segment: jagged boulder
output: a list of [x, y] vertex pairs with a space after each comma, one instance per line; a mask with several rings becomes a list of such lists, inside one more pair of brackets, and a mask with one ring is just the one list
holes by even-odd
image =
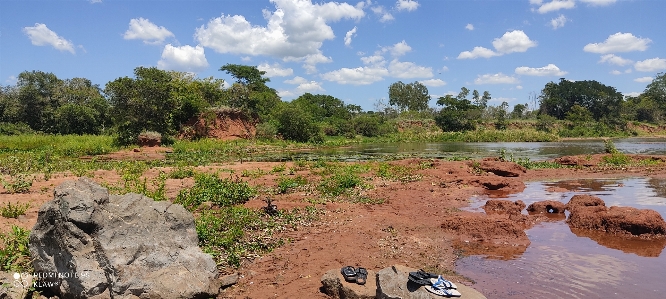
[[212, 257], [200, 250], [192, 214], [179, 205], [168, 202], [158, 202], [139, 194], [129, 194], [121, 196], [109, 195], [107, 190], [89, 179], [83, 178], [66, 182], [55, 188], [54, 199], [40, 207], [37, 222], [31, 233], [29, 246], [35, 272], [41, 275], [39, 282], [63, 299], [72, 298], [207, 298], [216, 296], [219, 286], [215, 280], [217, 269]]
[[598, 197], [592, 195], [584, 194], [579, 194], [573, 196], [566, 205], [566, 210], [572, 211], [579, 207], [604, 207], [605, 211], [605, 202]]

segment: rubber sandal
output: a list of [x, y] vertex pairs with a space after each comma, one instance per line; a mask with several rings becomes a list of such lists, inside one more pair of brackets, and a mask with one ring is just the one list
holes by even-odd
[[454, 289], [441, 289], [434, 287], [436, 286], [431, 286], [427, 285], [429, 286], [425, 286], [425, 289], [432, 293], [436, 295], [447, 297], [461, 297], [461, 293]]
[[354, 267], [348, 266], [341, 268], [341, 273], [346, 281], [349, 282], [356, 282], [357, 280], [357, 273]]
[[457, 289], [457, 286], [452, 282], [448, 280], [447, 280], [440, 275], [437, 279], [433, 278], [430, 279], [432, 286], [433, 286], [439, 289]]
[[359, 267], [360, 268], [356, 269], [356, 280], [357, 284], [362, 285], [364, 285], [366, 282], [368, 274], [367, 270], [365, 268]]
[[433, 283], [429, 280], [432, 278], [436, 278], [439, 276], [438, 275], [431, 273], [426, 272], [422, 270], [419, 270], [415, 272], [410, 272], [408, 276], [408, 279], [413, 282], [420, 285], [430, 285]]

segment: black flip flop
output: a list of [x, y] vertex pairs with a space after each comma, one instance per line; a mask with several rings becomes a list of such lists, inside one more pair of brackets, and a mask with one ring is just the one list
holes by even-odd
[[422, 270], [419, 270], [415, 272], [410, 272], [408, 276], [408, 279], [413, 282], [420, 285], [430, 285], [432, 284], [430, 280], [430, 278], [436, 278], [439, 276], [438, 275], [431, 273], [426, 272]]
[[341, 268], [341, 273], [346, 281], [349, 282], [357, 282], [357, 274], [356, 269], [350, 266], [346, 266], [346, 267]]
[[364, 268], [360, 267], [356, 270], [357, 276], [356, 281], [358, 285], [363, 285], [366, 283], [368, 274], [367, 270]]

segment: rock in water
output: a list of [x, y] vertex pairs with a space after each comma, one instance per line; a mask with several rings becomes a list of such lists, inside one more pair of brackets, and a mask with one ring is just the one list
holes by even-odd
[[49, 288], [63, 298], [204, 298], [215, 297], [218, 291], [215, 277], [217, 273], [216, 265], [211, 256], [200, 251], [193, 216], [180, 205], [155, 201], [140, 194], [109, 195], [107, 190], [89, 179], [83, 177], [77, 181], [68, 181], [55, 188], [54, 199], [40, 207], [37, 222], [30, 235], [29, 247], [38, 281], [35, 285]]

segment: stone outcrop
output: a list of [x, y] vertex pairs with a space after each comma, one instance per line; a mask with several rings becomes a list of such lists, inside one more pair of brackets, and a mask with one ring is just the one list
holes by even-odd
[[561, 202], [552, 200], [547, 200], [545, 201], [541, 201], [530, 204], [527, 208], [528, 213], [533, 214], [564, 214], [566, 209], [565, 205]]
[[598, 230], [614, 234], [626, 234], [636, 236], [666, 236], [666, 223], [659, 213], [653, 210], [647, 209], [638, 209], [630, 207], [618, 207], [614, 206], [607, 209], [602, 206], [593, 206], [589, 207], [579, 207], [572, 209], [567, 222], [573, 228], [594, 230]]
[[323, 292], [335, 299], [372, 299], [376, 298], [377, 282], [376, 273], [373, 271], [368, 269], [368, 276], [365, 284], [361, 285], [345, 281], [339, 269], [331, 269], [324, 274], [321, 279]]
[[486, 161], [488, 160], [479, 162], [478, 166], [481, 170], [492, 173], [498, 176], [507, 177], [517, 177], [526, 172], [526, 168], [513, 162], [490, 161]]
[[482, 207], [487, 214], [521, 214], [521, 212], [526, 206], [524, 202], [520, 200], [514, 201], [499, 199], [489, 199], [483, 207]]
[[605, 202], [598, 197], [592, 195], [582, 194], [574, 195], [569, 201], [566, 205], [566, 210], [572, 211], [578, 207], [589, 207], [594, 206], [605, 207]]
[[75, 181], [66, 182], [55, 188], [54, 199], [40, 207], [37, 222], [31, 233], [29, 246], [35, 272], [41, 275], [39, 281], [62, 299], [71, 298], [207, 298], [216, 296], [219, 286], [216, 280], [217, 269], [212, 257], [199, 250], [193, 215], [179, 205], [168, 202], [157, 202], [139, 194], [129, 194], [121, 196], [109, 195], [107, 190], [86, 177]]

